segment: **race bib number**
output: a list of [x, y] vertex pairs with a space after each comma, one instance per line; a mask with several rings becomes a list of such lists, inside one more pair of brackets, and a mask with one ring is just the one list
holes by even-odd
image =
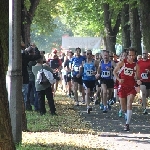
[[79, 71], [79, 67], [78, 66], [74, 66], [74, 71], [78, 72]]
[[103, 71], [101, 77], [102, 77], [106, 78], [104, 77], [110, 77], [110, 71]]
[[148, 79], [148, 74], [146, 73], [142, 73], [141, 76], [142, 79]]
[[93, 74], [93, 70], [86, 70], [86, 76], [92, 76]]
[[125, 67], [124, 70], [124, 74], [128, 76], [132, 76], [134, 72], [133, 69]]

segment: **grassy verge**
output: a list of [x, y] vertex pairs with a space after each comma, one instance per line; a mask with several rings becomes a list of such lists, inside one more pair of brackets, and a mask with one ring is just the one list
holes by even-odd
[[[97, 149], [95, 145], [95, 148], [88, 146], [90, 145], [89, 140], [91, 141], [95, 139], [96, 138], [91, 135], [95, 132], [90, 129], [90, 125], [84, 122], [84, 121], [76, 111], [74, 110], [73, 101], [60, 93], [57, 93], [55, 99], [55, 103], [57, 111], [58, 116], [52, 116], [50, 115], [48, 107], [46, 103], [47, 114], [43, 116], [40, 116], [39, 113], [32, 111], [34, 112], [26, 112], [28, 125], [29, 132], [23, 132], [22, 144], [20, 144], [17, 148], [17, 150], [77, 150]], [[99, 150], [102, 148], [98, 148]]]

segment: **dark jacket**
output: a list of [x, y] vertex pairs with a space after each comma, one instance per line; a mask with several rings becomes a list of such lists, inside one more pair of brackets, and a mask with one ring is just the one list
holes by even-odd
[[22, 72], [23, 80], [23, 84], [28, 84], [29, 82], [29, 78], [28, 69], [27, 71], [28, 64], [30, 61], [34, 61], [40, 58], [41, 57], [40, 52], [38, 49], [35, 49], [35, 55], [29, 55], [29, 52], [25, 50], [24, 52], [23, 50], [22, 57]]

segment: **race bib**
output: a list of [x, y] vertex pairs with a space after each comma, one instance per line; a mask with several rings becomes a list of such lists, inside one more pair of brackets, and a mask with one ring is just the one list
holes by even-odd
[[125, 67], [124, 70], [124, 74], [128, 76], [132, 76], [134, 72], [133, 69]]
[[148, 74], [146, 73], [142, 73], [141, 76], [142, 79], [148, 79]]
[[110, 71], [103, 71], [101, 77], [102, 77], [106, 78], [104, 77], [110, 77]]
[[86, 76], [92, 76], [93, 74], [93, 70], [86, 70]]
[[79, 71], [79, 67], [78, 66], [74, 66], [74, 71], [77, 72]]

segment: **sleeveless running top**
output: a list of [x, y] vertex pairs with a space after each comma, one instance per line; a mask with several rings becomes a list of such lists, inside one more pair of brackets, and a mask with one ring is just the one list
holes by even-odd
[[101, 62], [101, 67], [100, 65], [101, 69], [101, 78], [106, 79], [113, 79], [113, 77], [112, 70], [108, 70], [107, 67], [111, 68], [112, 69], [111, 61], [110, 61], [106, 64], [105, 65], [103, 59]]
[[140, 77], [141, 81], [146, 82], [150, 82], [150, 74], [147, 73], [146, 69], [150, 70], [150, 59], [145, 60], [147, 61], [141, 60], [140, 59], [137, 63], [140, 69]]
[[136, 85], [135, 76], [136, 68], [136, 64], [134, 61], [132, 64], [128, 63], [126, 59], [124, 61], [124, 66], [120, 69], [119, 74], [120, 79], [124, 79], [124, 82], [120, 85], [126, 87], [131, 87], [132, 85], [132, 87]]
[[74, 76], [78, 74], [79, 72], [79, 68], [82, 64], [83, 61], [85, 61], [85, 57], [81, 56], [77, 57], [73, 57], [72, 60], [73, 71], [72, 74]]
[[83, 75], [82, 79], [85, 80], [95, 80], [95, 75], [93, 75], [93, 72], [97, 71], [96, 70], [94, 61], [93, 61], [90, 63], [85, 62], [83, 66], [84, 67], [83, 71]]

